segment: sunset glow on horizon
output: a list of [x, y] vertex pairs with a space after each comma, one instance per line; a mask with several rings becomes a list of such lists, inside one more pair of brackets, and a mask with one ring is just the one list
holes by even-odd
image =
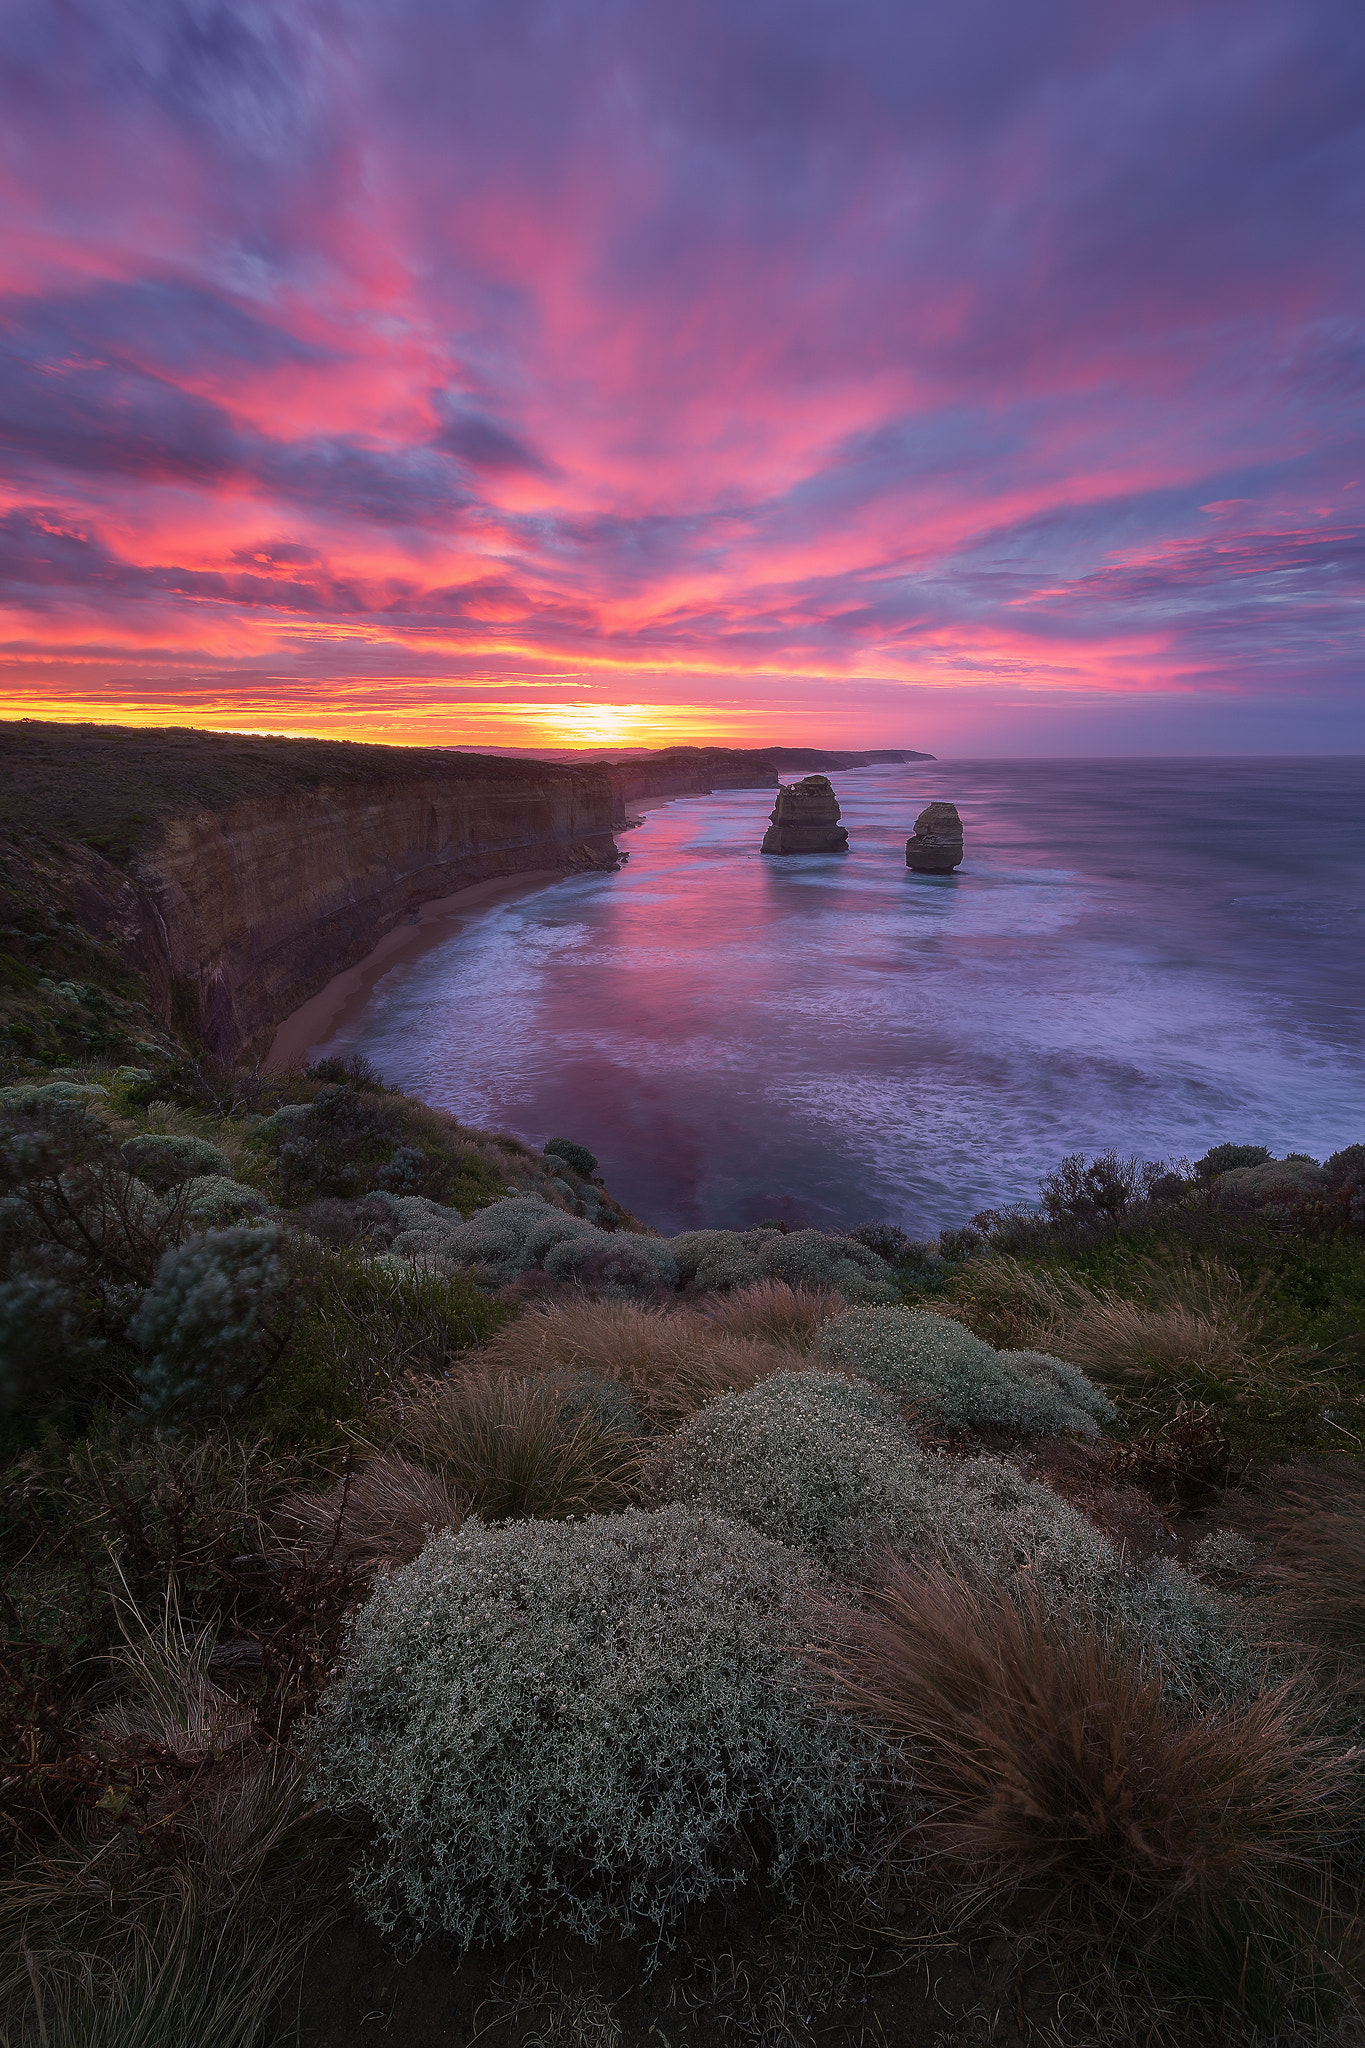
[[946, 754], [1360, 751], [1365, 470], [1361, 231], [1365, 197], [1365, 15], [1337, 0], [972, 1], [948, 11], [881, 0], [563, 0], [259, 0], [259, 5], [17, 0], [4, 22], [0, 348], [0, 714], [403, 742], [597, 750], [688, 742], [908, 746]]

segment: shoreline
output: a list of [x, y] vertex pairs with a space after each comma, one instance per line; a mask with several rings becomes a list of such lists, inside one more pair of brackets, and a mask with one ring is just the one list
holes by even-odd
[[546, 868], [471, 883], [447, 896], [426, 901], [409, 919], [387, 932], [363, 959], [332, 977], [320, 991], [280, 1022], [261, 1065], [265, 1072], [280, 1072], [302, 1064], [368, 1003], [378, 982], [395, 964], [410, 964], [460, 924], [467, 914], [531, 893], [549, 884], [573, 878], [560, 870]]

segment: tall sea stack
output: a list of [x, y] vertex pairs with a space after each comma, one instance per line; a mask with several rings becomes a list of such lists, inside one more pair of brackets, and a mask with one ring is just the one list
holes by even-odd
[[762, 841], [761, 852], [765, 854], [796, 854], [842, 852], [847, 850], [848, 834], [840, 823], [840, 808], [828, 777], [812, 773], [796, 784], [780, 786], [768, 829]]
[[963, 827], [956, 807], [950, 803], [934, 802], [917, 817], [913, 834], [906, 843], [906, 865], [916, 873], [943, 874], [952, 872], [963, 859]]

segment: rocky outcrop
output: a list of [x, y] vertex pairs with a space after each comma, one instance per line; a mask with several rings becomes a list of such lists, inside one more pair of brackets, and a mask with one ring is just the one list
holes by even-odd
[[822, 775], [809, 775], [799, 783], [780, 787], [769, 827], [762, 842], [761, 852], [765, 854], [799, 854], [847, 851], [848, 835], [840, 823], [840, 808], [828, 778]]
[[953, 804], [936, 801], [922, 811], [916, 820], [913, 834], [906, 842], [906, 865], [916, 873], [941, 874], [951, 873], [961, 862], [963, 857], [963, 830], [959, 813]]
[[612, 834], [612, 788], [604, 770], [466, 755], [452, 751], [77, 728], [35, 728], [5, 732], [12, 765], [76, 789], [83, 817], [95, 816], [114, 857], [68, 838], [61, 850], [66, 893], [79, 899], [81, 924], [142, 975], [153, 1010], [172, 1026], [225, 1060], [264, 1052], [280, 1022], [426, 901], [451, 895], [469, 883], [527, 872], [614, 869], [621, 859]]

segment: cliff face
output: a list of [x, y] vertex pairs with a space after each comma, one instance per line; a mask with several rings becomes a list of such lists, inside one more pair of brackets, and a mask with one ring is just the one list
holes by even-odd
[[743, 750], [678, 748], [648, 757], [606, 765], [614, 796], [613, 817], [617, 826], [625, 823], [629, 804], [653, 798], [709, 794], [720, 788], [776, 788], [778, 772], [769, 760]]
[[[323, 788], [245, 802], [218, 813], [196, 813], [167, 820], [157, 845], [137, 855], [131, 872], [154, 917], [153, 950], [164, 960], [177, 1017], [223, 1058], [262, 1051], [279, 1022], [423, 902], [453, 893], [466, 883], [533, 870], [614, 868], [619, 858], [611, 832], [611, 792], [605, 776], [550, 770], [539, 776], [465, 781], [455, 772], [367, 787]], [[139, 958], [150, 983], [163, 978]]]
[[[423, 903], [478, 881], [531, 871], [615, 868], [620, 857], [612, 835], [613, 790], [605, 769], [461, 754], [453, 751], [22, 722], [0, 726], [0, 922], [34, 925], [34, 967], [11, 959], [8, 976], [29, 1008], [48, 1000], [38, 969], [58, 956], [65, 932], [87, 933], [94, 950], [86, 969], [117, 995], [120, 974], [133, 968], [145, 985], [146, 1011], [227, 1059], [263, 1052], [280, 1022]], [[10, 871], [42, 883], [41, 903], [5, 916]]]
[[852, 753], [807, 749], [738, 749], [678, 747], [604, 765], [614, 788], [614, 823], [624, 825], [629, 804], [652, 799], [707, 794], [723, 789], [778, 787], [780, 771], [846, 769], [932, 759], [930, 755], [895, 748]]

